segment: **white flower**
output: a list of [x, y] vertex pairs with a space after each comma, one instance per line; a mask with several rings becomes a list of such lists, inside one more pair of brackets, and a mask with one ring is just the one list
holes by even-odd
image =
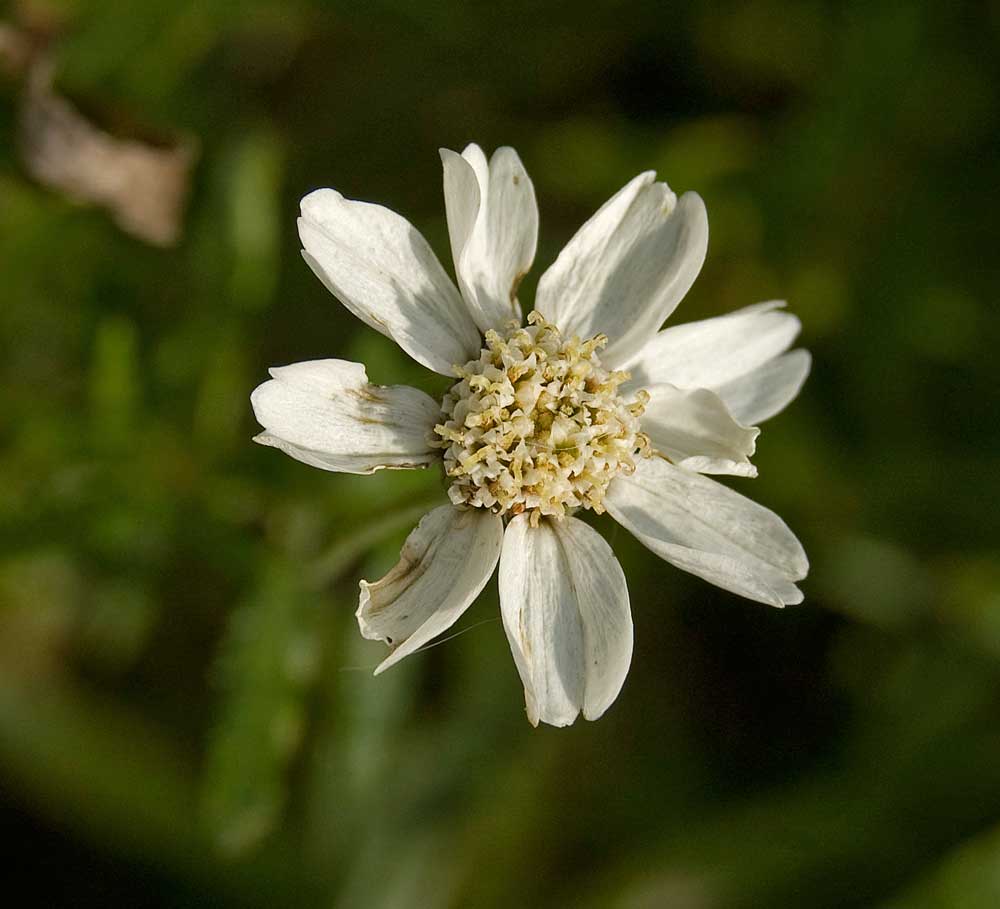
[[322, 469], [360, 474], [444, 464], [451, 502], [431, 511], [409, 535], [397, 566], [377, 582], [362, 581], [357, 615], [363, 636], [384, 641], [393, 649], [376, 674], [414, 652], [455, 623], [498, 568], [502, 620], [524, 688], [529, 721], [562, 726], [603, 715], [623, 685], [631, 659], [633, 634], [625, 575], [606, 541], [573, 513], [582, 507], [607, 512], [659, 557], [729, 591], [774, 606], [799, 603], [808, 563], [799, 541], [777, 515], [704, 475], [752, 476], [757, 424], [777, 413], [796, 396], [810, 368], [807, 351], [786, 352], [799, 332], [800, 322], [774, 302], [659, 331], [694, 281], [706, 255], [708, 228], [704, 203], [695, 192], [678, 197], [650, 171], [629, 182], [583, 226], [540, 279], [534, 310], [523, 325], [516, 289], [535, 258], [538, 216], [532, 183], [514, 149], [499, 148], [489, 161], [474, 143], [460, 154], [442, 149], [446, 211], [458, 289], [419, 232], [397, 213], [323, 189], [303, 198], [299, 226], [303, 255], [321, 281], [356, 315], [429, 369], [458, 379], [440, 404], [413, 387], [369, 385], [364, 366], [332, 358], [276, 368], [251, 397], [263, 431], [255, 440]]

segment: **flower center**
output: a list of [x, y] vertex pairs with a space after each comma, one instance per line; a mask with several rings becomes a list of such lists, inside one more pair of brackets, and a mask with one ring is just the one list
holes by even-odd
[[564, 340], [558, 329], [533, 310], [524, 329], [515, 325], [504, 335], [490, 329], [479, 358], [455, 369], [459, 380], [442, 399], [443, 422], [434, 427], [436, 446], [443, 448], [446, 473], [451, 480], [449, 496], [453, 503], [488, 508], [496, 513], [515, 515], [530, 511], [533, 525], [544, 515], [563, 516], [568, 509], [591, 508], [601, 514], [606, 487], [617, 474], [635, 471], [635, 456], [649, 456], [649, 440], [640, 430], [639, 419], [650, 396], [639, 390], [630, 402], [618, 393], [618, 386], [629, 378], [628, 372], [605, 370], [596, 354], [608, 341], [603, 334], [583, 342], [575, 336]]

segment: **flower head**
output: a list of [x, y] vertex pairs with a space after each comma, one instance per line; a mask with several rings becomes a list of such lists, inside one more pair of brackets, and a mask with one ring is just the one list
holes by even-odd
[[800, 543], [777, 515], [709, 478], [708, 474], [757, 475], [751, 463], [759, 424], [795, 398], [810, 368], [806, 351], [787, 352], [800, 327], [778, 301], [751, 306], [730, 315], [660, 330], [696, 278], [706, 254], [708, 230], [704, 204], [694, 192], [677, 197], [650, 172], [633, 179], [584, 224], [539, 281], [534, 308], [524, 321], [516, 290], [535, 257], [538, 217], [532, 184], [514, 149], [501, 148], [489, 159], [473, 144], [460, 154], [442, 149], [446, 211], [458, 289], [415, 227], [387, 209], [322, 189], [303, 198], [299, 227], [304, 257], [320, 279], [352, 312], [427, 368], [457, 380], [439, 403], [411, 387], [370, 385], [363, 365], [337, 360], [319, 360], [279, 368], [251, 395], [256, 416], [266, 430], [255, 439], [322, 469], [355, 473], [443, 465], [449, 503], [432, 510], [409, 535], [397, 566], [378, 582], [362, 581], [358, 617], [363, 636], [387, 642], [392, 651], [375, 672], [381, 672], [449, 628], [469, 607], [498, 566], [501, 612], [531, 721], [562, 725], [599, 717], [618, 696], [632, 657], [632, 625], [627, 587], [621, 568], [604, 538], [575, 515], [581, 510], [606, 511], [656, 555], [729, 591], [776, 607], [799, 602], [808, 564]]
[[617, 392], [629, 373], [603, 369], [597, 352], [608, 340], [601, 335], [582, 343], [577, 337], [563, 339], [557, 327], [532, 311], [526, 329], [513, 322], [506, 338], [490, 328], [480, 357], [455, 370], [460, 380], [447, 394], [441, 407], [446, 421], [433, 427], [444, 450], [445, 473], [450, 480], [449, 497], [454, 504], [484, 507], [504, 516], [528, 512], [535, 527], [541, 516], [562, 517], [575, 508], [592, 508], [601, 513], [605, 491], [615, 475], [634, 472], [634, 455], [649, 453], [649, 440], [640, 430], [639, 418], [649, 397], [641, 390], [627, 400]]

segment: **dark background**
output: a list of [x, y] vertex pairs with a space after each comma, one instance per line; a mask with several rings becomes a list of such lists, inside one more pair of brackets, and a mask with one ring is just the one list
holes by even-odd
[[[4, 22], [46, 32], [58, 90], [115, 132], [196, 139], [200, 150], [180, 243], [160, 249], [122, 233], [108, 214], [31, 180], [18, 144], [25, 75], [0, 78], [0, 812], [8, 895], [16, 906], [651, 907], [859, 907], [991, 909], [1000, 904], [1000, 447], [997, 219], [1000, 7], [995, 3], [870, 2], [604, 3], [153, 1], [137, 4], [56, 0], [0, 4]], [[536, 279], [585, 217], [637, 172], [654, 167], [675, 190], [696, 189], [706, 200], [711, 230], [708, 263], [674, 320], [687, 322], [777, 296], [801, 317], [814, 371], [797, 403], [766, 426], [758, 447], [759, 479], [732, 483], [784, 516], [813, 561], [804, 605], [779, 611], [738, 599], [662, 564], [609, 522], [599, 521], [628, 576], [637, 638], [631, 674], [618, 701], [599, 723], [531, 729], [490, 586], [460, 624], [468, 633], [372, 679], [383, 648], [360, 639], [354, 617], [358, 577], [379, 577], [423, 509], [443, 495], [435, 472], [327, 475], [254, 445], [249, 393], [272, 365], [332, 355], [367, 362], [373, 382], [442, 386], [331, 299], [301, 260], [294, 221], [300, 196], [321, 185], [393, 208], [418, 225], [450, 268], [437, 148], [470, 142], [517, 147], [535, 184], [541, 213], [540, 251], [520, 298], [530, 305]]]

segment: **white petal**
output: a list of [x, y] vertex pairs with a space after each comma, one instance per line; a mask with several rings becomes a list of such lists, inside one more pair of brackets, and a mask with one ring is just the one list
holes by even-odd
[[444, 171], [444, 190], [452, 252], [459, 284], [476, 324], [484, 331], [490, 328], [500, 329], [513, 319], [520, 321], [521, 311], [516, 298], [517, 287], [531, 266], [535, 254], [538, 228], [538, 212], [533, 185], [514, 149], [506, 147], [497, 148], [488, 164], [480, 147], [471, 143], [461, 155], [446, 149], [440, 150]]
[[256, 417], [266, 429], [254, 441], [281, 449], [294, 458], [321, 469], [368, 475], [379, 469], [424, 467], [438, 459], [439, 453], [429, 445], [430, 433], [441, 408], [427, 394], [406, 386], [378, 386], [369, 384], [364, 365], [330, 358], [270, 369], [271, 379], [256, 388], [250, 398]]
[[463, 251], [475, 226], [481, 203], [480, 181], [476, 168], [469, 160], [482, 156], [482, 166], [486, 172], [482, 182], [488, 185], [488, 163], [477, 145], [469, 145], [463, 156], [449, 149], [439, 149], [443, 170], [443, 186], [446, 212], [452, 256], [461, 290], [462, 277], [459, 265]]
[[503, 539], [503, 523], [500, 517], [484, 509], [462, 509], [446, 504], [429, 512], [407, 538], [396, 566], [378, 582], [361, 581], [359, 607], [356, 613], [362, 635], [366, 638], [385, 641], [394, 651], [375, 670], [376, 675], [415, 651], [451, 626], [473, 602], [490, 578], [499, 558]]
[[305, 260], [329, 290], [339, 298], [349, 310], [372, 327], [396, 341], [412, 358], [438, 373], [452, 375], [452, 365], [463, 364], [479, 353], [481, 342], [477, 328], [459, 294], [423, 236], [406, 219], [379, 205], [345, 199], [333, 189], [319, 189], [302, 199], [299, 232]]
[[785, 577], [762, 563], [755, 562], [667, 543], [655, 538], [645, 536], [628, 527], [630, 531], [645, 546], [669, 563], [714, 585], [745, 598], [780, 608], [801, 603], [803, 599], [802, 591]]
[[633, 378], [629, 387], [639, 387], [662, 382], [689, 388], [697, 387], [714, 389], [732, 379], [742, 376], [787, 350], [801, 329], [799, 318], [778, 309], [785, 304], [779, 300], [750, 306], [723, 316], [670, 327], [660, 332], [648, 342], [636, 361], [628, 366]]
[[577, 519], [544, 520], [534, 529], [525, 514], [512, 519], [505, 534], [499, 572], [500, 603], [504, 626], [524, 688], [528, 718], [534, 726], [540, 721], [559, 727], [571, 724], [581, 710], [588, 721], [599, 718], [619, 694], [631, 662], [633, 634], [627, 589], [623, 571], [607, 543], [596, 531]]
[[799, 393], [809, 373], [811, 365], [811, 356], [808, 351], [799, 349], [770, 360], [747, 373], [718, 386], [717, 392], [737, 419], [747, 423], [763, 422], [783, 410]]
[[700, 196], [688, 192], [678, 200], [665, 183], [654, 183], [655, 174], [649, 171], [632, 180], [583, 225], [539, 281], [535, 308], [564, 332], [587, 338], [603, 332], [610, 342], [601, 355], [602, 362], [615, 368], [627, 366], [677, 306], [698, 275], [706, 254], [708, 238], [707, 214]]
[[778, 606], [800, 602], [802, 596], [793, 582], [806, 576], [809, 564], [799, 541], [775, 513], [712, 480], [671, 465], [662, 458], [640, 460], [633, 476], [616, 478], [609, 487], [604, 502], [610, 514], [647, 547], [666, 560], [717, 585], [747, 597]]
[[680, 389], [672, 385], [660, 384], [648, 387], [650, 400], [641, 419], [642, 431], [649, 436], [654, 448], [678, 466], [701, 473], [756, 476], [756, 469], [749, 461], [755, 450], [755, 441], [760, 429], [738, 423], [717, 394], [705, 389]]

